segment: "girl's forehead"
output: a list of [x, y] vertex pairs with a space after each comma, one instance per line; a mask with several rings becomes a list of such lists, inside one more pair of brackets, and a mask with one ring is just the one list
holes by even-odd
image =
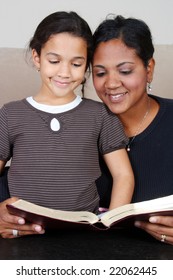
[[60, 44], [60, 43], [69, 42], [67, 41], [71, 42], [75, 42], [76, 44], [80, 44], [84, 42], [85, 42], [86, 45], [86, 43], [84, 39], [83, 38], [72, 34], [67, 32], [63, 32], [61, 33], [57, 33], [50, 36], [47, 42], [47, 43], [52, 42]]
[[80, 37], [77, 37], [69, 33], [57, 33], [59, 34], [55, 34], [49, 38], [49, 39], [44, 45], [42, 48], [42, 54], [55, 54], [61, 56], [65, 56], [69, 58], [78, 57], [84, 57], [84, 59], [87, 55], [87, 45], [84, 39]]
[[66, 49], [70, 49], [71, 46], [71, 49], [82, 49], [83, 47], [84, 51], [87, 47], [86, 41], [83, 38], [75, 36], [69, 33], [60, 33], [52, 35], [44, 45], [43, 48], [46, 48], [51, 47], [61, 49], [59, 48]]

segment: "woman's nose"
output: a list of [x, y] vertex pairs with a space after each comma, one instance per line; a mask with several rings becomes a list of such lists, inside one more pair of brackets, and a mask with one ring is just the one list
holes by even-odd
[[109, 89], [112, 89], [120, 87], [122, 83], [121, 82], [121, 81], [117, 75], [113, 74], [109, 76], [108, 75], [105, 85], [105, 87]]

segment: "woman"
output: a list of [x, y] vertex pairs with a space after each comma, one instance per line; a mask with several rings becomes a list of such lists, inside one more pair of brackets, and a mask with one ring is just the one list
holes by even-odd
[[[145, 200], [173, 194], [173, 174], [172, 170], [173, 164], [173, 151], [172, 147], [173, 139], [173, 131], [172, 127], [173, 113], [173, 100], [164, 99], [150, 94], [155, 62], [153, 57], [154, 49], [151, 34], [147, 25], [142, 21], [137, 19], [131, 18], [124, 19], [121, 15], [114, 18], [108, 18], [99, 25], [94, 34], [93, 77], [94, 86], [99, 97], [109, 108], [113, 113], [117, 114], [123, 125], [126, 133], [129, 138], [127, 149], [135, 175], [135, 190], [133, 198], [133, 202]], [[173, 245], [173, 217], [151, 217], [148, 222], [139, 221], [135, 223], [136, 226], [143, 229], [157, 239]], [[111, 181], [111, 176], [102, 161], [103, 176], [97, 181], [98, 189], [102, 198], [102, 205], [106, 207], [109, 200], [107, 188]]]

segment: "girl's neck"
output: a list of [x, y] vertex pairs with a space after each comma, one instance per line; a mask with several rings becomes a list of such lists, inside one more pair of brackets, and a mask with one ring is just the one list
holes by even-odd
[[157, 114], [159, 109], [159, 105], [154, 99], [147, 96], [142, 100], [141, 100], [140, 104], [137, 104], [125, 113], [119, 115], [119, 117], [124, 126], [125, 132], [128, 137], [133, 137], [139, 134], [145, 130], [153, 120]]
[[76, 97], [76, 94], [73, 92], [65, 96], [57, 96], [51, 93], [46, 93], [42, 91], [39, 91], [34, 97], [33, 95], [33, 99], [37, 102], [41, 104], [48, 105], [56, 106], [61, 105], [65, 105], [74, 101]]

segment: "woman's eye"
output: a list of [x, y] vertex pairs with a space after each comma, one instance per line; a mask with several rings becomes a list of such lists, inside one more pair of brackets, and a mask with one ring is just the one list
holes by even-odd
[[105, 72], [98, 72], [100, 73], [95, 73], [95, 76], [99, 77], [103, 77], [105, 74]]
[[132, 70], [120, 70], [120, 74], [127, 75], [128, 75], [132, 73]]

